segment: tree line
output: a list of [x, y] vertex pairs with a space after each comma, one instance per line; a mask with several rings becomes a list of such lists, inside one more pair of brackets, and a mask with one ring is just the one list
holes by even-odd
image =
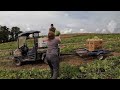
[[22, 33], [22, 31], [20, 31], [20, 28], [16, 26], [11, 28], [9, 28], [6, 26], [1, 26], [0, 24], [0, 43], [8, 42], [15, 41], [17, 40], [18, 34]]

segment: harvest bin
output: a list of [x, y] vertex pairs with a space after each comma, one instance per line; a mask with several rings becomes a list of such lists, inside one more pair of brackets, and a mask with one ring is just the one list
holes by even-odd
[[103, 40], [98, 38], [94, 39], [88, 39], [86, 42], [86, 47], [87, 47], [89, 51], [93, 51], [102, 49], [103, 47]]

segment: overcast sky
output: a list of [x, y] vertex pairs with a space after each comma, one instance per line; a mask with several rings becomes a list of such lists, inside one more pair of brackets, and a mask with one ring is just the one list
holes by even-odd
[[[111, 26], [116, 27], [120, 22], [120, 11], [0, 11], [0, 25], [5, 25], [9, 27], [10, 28], [14, 26], [16, 26], [20, 27], [22, 31], [29, 30], [39, 30], [43, 33], [46, 34], [48, 32], [48, 28], [49, 28], [51, 23], [53, 23], [57, 29], [61, 31], [62, 32], [68, 31], [77, 32], [84, 31], [91, 32], [95, 31], [99, 29], [100, 30], [108, 28], [108, 26], [113, 27]], [[71, 30], [68, 30], [69, 29]]]

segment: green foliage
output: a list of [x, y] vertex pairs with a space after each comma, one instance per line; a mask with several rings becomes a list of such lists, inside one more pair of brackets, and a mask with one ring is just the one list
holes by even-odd
[[36, 69], [38, 70], [34, 69], [30, 70], [26, 70], [22, 69], [24, 70], [16, 70], [18, 71], [14, 70], [0, 70], [0, 79], [49, 79], [50, 78], [49, 71], [48, 70], [44, 70]]
[[[103, 47], [105, 49], [114, 50], [112, 51], [120, 52], [120, 34], [93, 34], [89, 35], [84, 35], [80, 36], [80, 35], [74, 37], [68, 38], [66, 38], [62, 39], [62, 44], [68, 46], [63, 49], [65, 50], [62, 49], [61, 51], [65, 52], [69, 52], [69, 53], [73, 50], [73, 46], [74, 47], [77, 47], [75, 48], [74, 49], [77, 49], [78, 47], [77, 48], [78, 44], [79, 44], [80, 47], [79, 48], [86, 48], [87, 47], [83, 45], [86, 44], [86, 40], [92, 38], [96, 37], [95, 36], [101, 39], [103, 39], [104, 42]], [[69, 42], [71, 44], [69, 47]], [[75, 44], [76, 42], [76, 45]]]
[[120, 79], [120, 57], [113, 57], [102, 61], [98, 60], [96, 60], [90, 63], [79, 65], [81, 66], [75, 66], [65, 65], [62, 67], [61, 74], [60, 78], [63, 79]]
[[65, 64], [64, 63], [61, 67], [60, 74], [61, 74], [59, 78], [62, 79], [77, 79], [77, 77], [79, 74], [79, 68], [77, 67]]
[[[85, 63], [79, 66], [73, 66], [65, 64], [62, 64], [60, 67], [60, 75], [59, 79], [120, 79], [120, 57], [113, 57], [102, 61], [100, 60], [96, 60], [90, 63], [86, 63], [85, 65]], [[5, 69], [0, 70], [0, 79], [49, 79], [50, 77], [50, 71], [46, 69], [34, 69], [34, 68], [30, 70], [20, 69], [22, 70], [11, 70]]]
[[55, 32], [55, 36], [59, 36], [61, 34], [60, 31], [56, 30]]
[[11, 30], [11, 36], [12, 38], [11, 39], [12, 41], [17, 40], [18, 34], [22, 33], [22, 30], [21, 32], [19, 27], [12, 27]]
[[[106, 60], [95, 60], [89, 63], [85, 63], [81, 65], [77, 66], [73, 66], [65, 64], [62, 64], [60, 67], [60, 75], [59, 79], [120, 79], [120, 57], [114, 56], [113, 57], [105, 59]], [[62, 48], [61, 47], [61, 52], [64, 53], [72, 53], [73, 51], [74, 50], [78, 48], [85, 48], [84, 44], [85, 44], [87, 39], [90, 38], [94, 38], [94, 36], [96, 36], [104, 40], [104, 48], [106, 49], [113, 50], [116, 52], [120, 52], [120, 34], [114, 34], [104, 35], [100, 35], [92, 34], [94, 35], [89, 35], [77, 36], [69, 38], [62, 38], [62, 44], [60, 44], [66, 47]], [[0, 79], [49, 79], [50, 77], [50, 70], [32, 69], [29, 70], [25, 69], [16, 70], [12, 69], [12, 70], [7, 67], [10, 67], [12, 64], [10, 60], [9, 62], [2, 59], [1, 58], [0, 65]], [[11, 42], [7, 43], [4, 43], [0, 44], [0, 58], [3, 57], [9, 56], [10, 54], [9, 52], [17, 48], [17, 42]], [[33, 46], [33, 42], [31, 39], [27, 39], [29, 47], [31, 47]]]
[[9, 28], [8, 28], [5, 26], [1, 26], [0, 29], [0, 43], [4, 42], [8, 42], [9, 38], [9, 34], [10, 34]]
[[75, 52], [73, 51], [81, 47], [82, 48], [83, 47], [82, 44], [78, 44], [74, 45], [70, 44], [66, 44], [68, 45], [65, 45], [65, 48], [61, 48], [61, 53], [70, 53]]
[[19, 27], [13, 27], [10, 29], [6, 26], [0, 26], [0, 43], [5, 43], [6, 42], [13, 41], [17, 40], [18, 34], [22, 33], [22, 30], [21, 32]]
[[0, 50], [12, 50], [17, 48], [17, 42], [15, 40], [15, 42], [3, 43], [0, 44]]

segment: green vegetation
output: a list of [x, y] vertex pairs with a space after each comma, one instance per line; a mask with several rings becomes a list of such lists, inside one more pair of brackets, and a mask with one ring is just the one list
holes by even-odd
[[102, 34], [104, 35], [94, 34], [92, 35], [84, 35], [80, 36], [80, 35], [74, 37], [63, 39], [62, 40], [62, 45], [67, 46], [64, 48], [60, 50], [65, 53], [65, 52], [69, 53], [75, 49], [79, 48], [77, 47], [82, 48], [86, 48], [85, 43], [86, 45], [86, 40], [92, 38], [94, 38], [94, 36], [98, 36], [97, 37], [104, 40], [104, 45], [102, 46], [106, 49], [108, 49], [116, 52], [120, 52], [120, 34], [112, 34], [108, 35], [110, 34], [106, 35]]
[[[62, 64], [60, 68], [60, 75], [59, 79], [120, 79], [120, 57], [113, 57], [102, 61], [96, 60], [93, 62], [85, 64], [83, 64], [79, 66], [73, 66], [65, 64]], [[30, 70], [20, 69], [22, 70], [7, 70], [9, 69], [0, 70], [0, 78], [3, 79], [49, 79], [50, 77], [50, 71], [47, 69], [34, 69], [34, 68]]]
[[50, 78], [49, 73], [49, 71], [47, 70], [41, 70], [39, 69], [35, 70], [37, 69], [33, 69], [31, 70], [16, 70], [18, 71], [14, 70], [0, 70], [0, 79], [45, 79]]
[[[95, 34], [91, 35], [93, 34], [89, 35], [81, 35], [80, 37], [80, 35], [73, 37], [69, 38], [65, 38], [63, 39], [62, 37], [62, 43], [61, 44], [66, 46], [67, 44], [67, 48], [72, 46], [77, 47], [73, 49], [79, 48], [78, 47], [78, 43], [80, 47], [85, 47], [84, 44], [86, 44], [86, 40], [89, 38], [94, 38], [92, 37], [96, 36], [104, 40], [104, 48], [113, 50], [117, 52], [120, 52], [120, 34], [112, 34], [108, 35], [110, 34], [106, 35], [102, 34], [104, 35]], [[17, 48], [17, 43], [15, 42], [10, 42], [8, 43], [4, 43], [0, 44], [0, 50], [4, 50], [15, 49]], [[32, 40], [28, 40], [29, 47], [32, 47], [32, 43], [33, 41]], [[66, 52], [70, 51], [70, 52], [73, 50], [69, 50], [67, 51], [66, 49]], [[62, 51], [64, 51], [63, 49]]]
[[59, 36], [61, 34], [60, 31], [56, 30], [55, 32], [55, 36]]
[[[95, 60], [89, 63], [84, 63], [80, 65], [76, 66], [69, 65], [65, 63], [62, 63], [60, 66], [60, 75], [59, 79], [120, 79], [120, 56], [112, 56], [108, 58], [107, 58], [104, 60]], [[11, 51], [16, 49], [17, 47], [17, 43], [15, 42], [10, 42], [8, 43], [4, 43], [0, 44], [0, 79], [49, 79], [50, 77], [50, 71], [47, 69], [32, 68], [28, 70], [23, 68], [18, 69], [12, 68], [11, 70], [12, 64], [13, 63], [9, 60], [4, 60], [5, 57], [10, 56]], [[60, 45], [61, 47], [64, 46], [64, 48], [61, 48], [61, 53], [72, 53], [75, 49], [80, 48], [85, 48], [86, 40], [94, 37], [95, 36], [104, 40], [104, 46], [102, 46], [106, 49], [112, 50], [116, 52], [116, 53], [120, 53], [120, 34], [98, 35], [100, 34], [93, 34], [89, 35], [77, 35], [73, 37], [67, 38], [62, 38], [62, 42]], [[30, 47], [32, 47], [32, 40], [30, 39], [28, 40], [29, 46]]]
[[22, 30], [21, 32], [19, 27], [15, 27], [9, 28], [6, 26], [1, 26], [0, 24], [0, 43], [5, 43], [6, 42], [13, 41], [17, 40], [18, 34], [22, 33]]

